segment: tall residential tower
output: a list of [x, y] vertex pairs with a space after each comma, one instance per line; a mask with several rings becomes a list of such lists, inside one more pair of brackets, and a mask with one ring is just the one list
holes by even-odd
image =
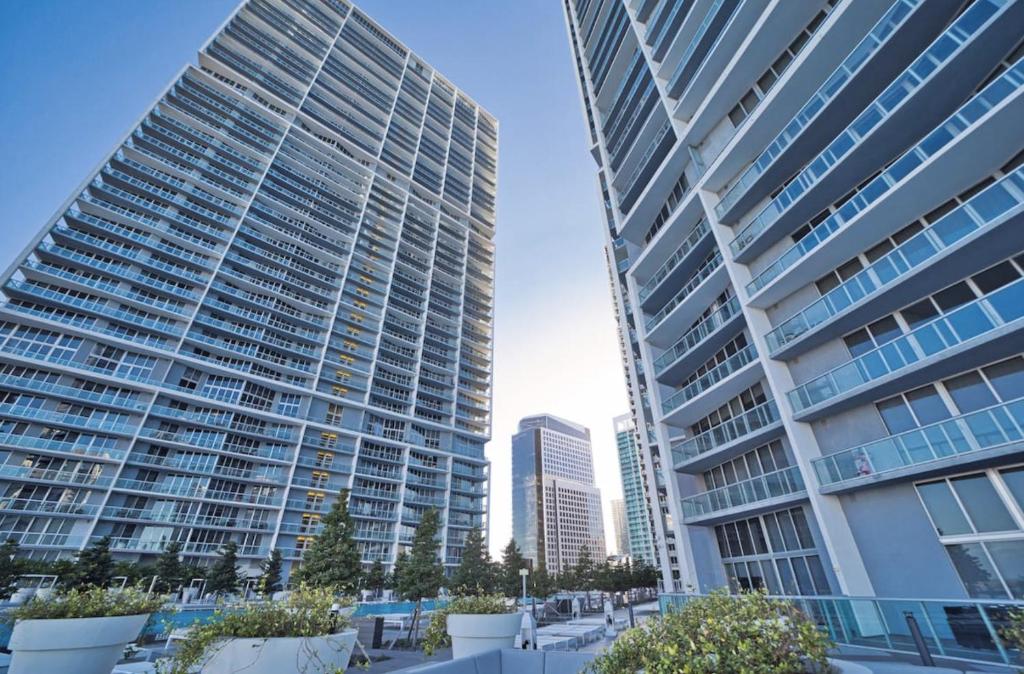
[[764, 587], [776, 594], [1024, 598], [1024, 130], [1024, 1], [1005, 0], [563, 0], [606, 221], [607, 247], [630, 394], [651, 489], [663, 511], [655, 521], [660, 564], [667, 588]]
[[606, 550], [600, 491], [595, 485], [590, 429], [547, 413], [523, 418], [512, 440], [512, 495], [513, 537], [524, 557], [536, 565], [543, 564], [548, 572], [560, 573], [576, 565], [582, 548], [586, 547], [592, 558], [599, 562], [605, 558]]
[[151, 558], [172, 541], [182, 542], [184, 556], [201, 561], [232, 540], [250, 570], [275, 547], [291, 565], [300, 560], [341, 488], [351, 488], [350, 508], [363, 561], [391, 563], [428, 507], [441, 510], [444, 562], [457, 564], [468, 529], [486, 526], [488, 465], [483, 448], [489, 436], [497, 129], [496, 119], [346, 0], [245, 0], [172, 83], [4, 273], [0, 325], [0, 489], [0, 538], [14, 537], [31, 556], [67, 556], [105, 535], [122, 558]]
[[654, 545], [653, 505], [648, 494], [645, 464], [638, 435], [632, 415], [627, 414], [613, 418], [619, 461], [620, 475], [624, 497], [622, 501], [627, 547], [621, 554], [628, 554], [635, 560], [642, 560], [653, 567], [657, 564]]

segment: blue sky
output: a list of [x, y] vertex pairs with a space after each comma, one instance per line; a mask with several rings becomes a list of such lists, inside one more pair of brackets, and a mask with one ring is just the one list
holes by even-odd
[[[506, 543], [511, 533], [509, 442], [519, 417], [544, 410], [591, 427], [599, 485], [605, 500], [621, 495], [611, 418], [627, 410], [604, 259], [594, 164], [590, 156], [559, 3], [548, 0], [364, 0], [358, 5], [500, 120], [494, 426], [488, 455], [492, 462], [491, 548], [496, 551]], [[235, 6], [234, 0], [17, 0], [6, 5], [0, 31], [0, 125], [0, 238], [0, 265], [5, 267], [138, 118]]]

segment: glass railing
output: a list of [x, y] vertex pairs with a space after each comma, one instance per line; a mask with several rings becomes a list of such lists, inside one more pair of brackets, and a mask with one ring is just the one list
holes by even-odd
[[1024, 62], [1018, 62], [971, 99], [914, 147], [909, 150], [869, 183], [862, 188], [834, 213], [817, 225], [755, 277], [746, 287], [748, 298], [764, 288], [839, 230], [846, 227], [863, 212], [889, 192], [909, 174], [963, 135], [982, 117], [1024, 86]]
[[657, 373], [660, 374], [692, 348], [701, 342], [728, 322], [731, 318], [740, 313], [740, 305], [737, 297], [733, 296], [730, 300], [690, 330], [668, 350], [656, 359], [654, 363]]
[[701, 268], [697, 270], [683, 288], [656, 314], [648, 319], [645, 324], [645, 329], [649, 332], [660, 323], [692, 293], [698, 287], [713, 273], [720, 267], [723, 259], [720, 252], [716, 249], [712, 255]]
[[722, 197], [715, 210], [719, 220], [726, 214], [764, 172], [822, 111], [826, 106], [845, 86], [880, 47], [895, 33], [903, 22], [923, 0], [896, 0], [870, 31], [810, 98], [782, 131], [776, 136]]
[[964, 342], [984, 336], [999, 328], [1024, 317], [1024, 279], [1013, 283], [965, 305], [902, 336], [864, 354], [786, 393], [795, 412], [799, 413], [878, 379], [897, 372], [917, 362], [945, 351]]
[[100, 393], [49, 382], [28, 377], [5, 374], [0, 376], [0, 384], [24, 390], [30, 390], [93, 403], [128, 410], [141, 411], [146, 408], [146, 403], [136, 402], [137, 394], [120, 394]]
[[942, 34], [842, 132], [799, 173], [736, 237], [730, 244], [733, 254], [738, 255], [762, 233], [779, 219], [783, 213], [887, 119], [902, 103], [916, 92], [928, 81], [989, 23], [991, 19], [1009, 0], [977, 0]]
[[399, 495], [398, 491], [392, 491], [380, 489], [376, 489], [359, 486], [354, 486], [351, 491], [352, 495], [398, 501], [399, 499]]
[[38, 499], [5, 498], [0, 500], [0, 512], [39, 512], [72, 515], [94, 516], [100, 509], [97, 505], [91, 504]]
[[1019, 208], [1024, 204], [1024, 168], [1019, 168], [930, 225], [925, 229], [794, 315], [786, 320], [766, 335], [766, 340], [773, 353], [880, 289], [895, 282], [962, 239], [999, 221], [1009, 212]]
[[754, 477], [696, 495], [682, 499], [683, 514], [684, 518], [698, 518], [733, 508], [749, 505], [770, 499], [805, 492], [805, 484], [797, 466], [786, 468]]
[[655, 273], [639, 291], [639, 298], [642, 303], [703, 238], [710, 233], [710, 228], [706, 220], [701, 219], [682, 243], [671, 256]]
[[112, 480], [110, 476], [101, 476], [88, 471], [46, 469], [19, 465], [1, 465], [0, 470], [0, 478], [49, 482], [58, 482], [68, 484], [73, 484], [97, 488], [109, 486]]
[[[162, 552], [171, 541], [167, 540], [145, 540], [128, 537], [113, 537], [109, 539], [111, 549], [118, 550], [140, 552]], [[224, 543], [211, 543], [183, 542], [181, 552], [187, 554], [217, 554], [224, 548]], [[264, 557], [269, 554], [269, 550], [266, 546], [243, 545], [237, 547], [236, 552], [239, 556], [248, 557]], [[102, 537], [94, 536], [92, 541], [98, 541]]]
[[62, 441], [9, 433], [0, 434], [0, 446], [15, 447], [74, 454], [115, 461], [123, 459], [126, 454], [125, 450], [86, 444], [79, 444], [75, 442]]
[[135, 424], [117, 422], [106, 419], [102, 413], [98, 413], [95, 417], [60, 412], [21, 405], [0, 404], [0, 415], [7, 415], [20, 418], [25, 418], [39, 422], [44, 421], [63, 425], [67, 425], [80, 429], [98, 430], [111, 433], [127, 435], [133, 435], [137, 427]]
[[757, 351], [753, 344], [749, 344], [683, 388], [673, 394], [662, 403], [662, 410], [664, 414], [668, 414], [686, 402], [700, 395], [716, 384], [757, 358]]
[[85, 540], [83, 536], [72, 536], [67, 533], [43, 533], [19, 531], [0, 531], [0, 540], [8, 540], [12, 539], [21, 546], [40, 547], [54, 547], [79, 548]]
[[728, 2], [727, 10], [731, 14], [737, 6], [736, 0], [714, 0], [714, 4], [710, 7], [701, 23], [697, 28], [693, 37], [688, 45], [672, 75], [668, 78], [670, 91], [675, 91], [670, 97], [678, 99], [683, 91], [676, 91], [681, 83], [681, 79], [696, 51], [723, 5]]
[[1024, 440], [1024, 397], [1012, 401], [894, 435], [819, 458], [812, 461], [819, 482], [824, 486], [887, 473], [905, 468], [925, 465], [938, 460], [967, 454]]
[[[1024, 665], [1020, 650], [1005, 638], [1005, 630], [1011, 626], [1011, 612], [1024, 610], [1024, 601], [953, 599], [863, 598], [843, 596], [803, 596], [792, 595], [772, 597], [790, 602], [823, 630], [836, 645], [863, 647], [918, 656], [919, 652], [908, 626], [907, 616], [912, 614], [919, 626], [927, 648], [932, 655], [981, 663], [999, 663], [1019, 666]], [[677, 609], [697, 595], [676, 593], [664, 593], [658, 598], [662, 614]]]
[[771, 399], [731, 419], [700, 434], [671, 446], [673, 463], [677, 465], [719, 448], [752, 433], [776, 423], [780, 420], [779, 412], [775, 401]]

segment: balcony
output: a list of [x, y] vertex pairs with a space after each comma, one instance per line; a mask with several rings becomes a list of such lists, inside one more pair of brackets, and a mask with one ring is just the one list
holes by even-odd
[[697, 473], [740, 454], [750, 448], [782, 432], [782, 424], [775, 400], [767, 401], [725, 422], [691, 438], [671, 444], [671, 452], [675, 470], [690, 473]]
[[767, 308], [848, 259], [851, 250], [861, 250], [891, 232], [892, 222], [912, 220], [922, 212], [940, 204], [950, 195], [968, 188], [976, 178], [1011, 158], [1017, 148], [999, 141], [1012, 133], [1024, 112], [1024, 64], [1019, 64], [1002, 74], [872, 180], [861, 188], [834, 213], [816, 225], [802, 238], [773, 261], [747, 284], [746, 291], [752, 306]]
[[[685, 422], [679, 413], [683, 407], [708, 393], [714, 388], [720, 388], [718, 385], [742, 371], [751, 371], [758, 377], [761, 369], [757, 367], [747, 368], [753, 363], [758, 363], [757, 348], [750, 344], [728, 358], [686, 386], [674, 393], [662, 402], [663, 421], [672, 425], [681, 425]], [[749, 378], [743, 376], [736, 385], [728, 387], [728, 391], [720, 395], [713, 396], [713, 400], [705, 405], [701, 404], [701, 411], [687, 410], [686, 418], [701, 417], [731, 398], [730, 392], [738, 393], [743, 387], [741, 383], [747, 383]], [[750, 386], [755, 382], [749, 382]]]
[[1024, 437], [1024, 397], [1008, 402], [901, 433], [815, 459], [812, 463], [823, 493], [833, 493], [871, 486], [882, 482], [917, 478], [954, 466], [965, 469], [968, 465], [1019, 451]]
[[32, 482], [33, 483], [51, 483], [78, 486], [87, 488], [104, 489], [112, 483], [112, 477], [99, 475], [87, 469], [77, 470], [61, 470], [15, 465], [1, 465], [0, 470], [0, 479]]
[[987, 188], [851, 278], [781, 323], [765, 337], [774, 357], [788, 359], [800, 354], [831, 336], [838, 335], [899, 307], [908, 295], [916, 297], [938, 290], [949, 279], [963, 276], [959, 269], [966, 258], [974, 268], [981, 268], [1003, 257], [1006, 250], [1018, 248], [1021, 231], [1020, 221], [1024, 208], [1024, 168], [1018, 169]]
[[952, 8], [946, 9], [928, 6], [921, 0], [898, 0], [888, 9], [817, 90], [723, 195], [715, 210], [720, 222], [732, 223], [764, 196], [771, 187], [799, 168], [798, 162], [819, 149], [823, 140], [833, 138], [861, 108], [857, 101], [876, 95], [885, 82], [891, 81], [913, 53], [917, 53], [942, 26]]
[[728, 328], [737, 324], [737, 319], [742, 317], [739, 299], [734, 295], [730, 300], [691, 329], [654, 361], [656, 376], [661, 380], [677, 379], [689, 370], [688, 366], [701, 362], [716, 351], [725, 339], [733, 334]]
[[758, 476], [693, 496], [682, 498], [683, 518], [686, 523], [708, 525], [740, 516], [747, 516], [768, 510], [779, 508], [799, 500], [806, 498], [806, 490], [798, 466], [792, 466], [776, 471]]
[[728, 283], [728, 277], [722, 263], [723, 259], [719, 250], [714, 250], [704, 261], [702, 265], [690, 278], [687, 282], [657, 313], [646, 320], [645, 329], [650, 338], [656, 339], [655, 335], [660, 332], [676, 334], [692, 324], [695, 314], [705, 307], [719, 295]]
[[972, 74], [992, 68], [1015, 44], [1020, 35], [1010, 27], [1024, 20], [1024, 8], [1014, 3], [997, 4], [997, 0], [980, 0], [973, 4], [823, 150], [729, 243], [736, 261], [748, 263], [798, 224], [809, 219], [883, 162], [890, 158], [893, 149], [904, 147], [917, 140], [924, 129], [934, 128], [957, 104], [971, 93], [976, 81]]
[[808, 421], [849, 408], [869, 399], [876, 399], [1020, 352], [1020, 330], [1024, 325], [1024, 278], [963, 306], [910, 332], [801, 385], [787, 394], [797, 420]]
[[689, 266], [680, 264], [688, 258], [705, 255], [707, 251], [714, 245], [712, 238], [708, 236], [710, 228], [706, 220], [701, 219], [681, 244], [642, 287], [638, 291], [641, 306], [646, 309], [666, 299], [668, 290], [659, 291], [662, 287], [669, 288], [685, 274]]

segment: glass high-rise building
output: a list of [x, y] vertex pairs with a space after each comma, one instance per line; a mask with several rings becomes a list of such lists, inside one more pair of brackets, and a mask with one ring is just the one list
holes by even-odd
[[1024, 598], [1024, 130], [1024, 2], [1014, 0], [809, 0], [801, 3], [754, 0], [563, 0], [604, 213], [609, 261], [634, 419], [662, 517], [654, 518], [659, 563], [667, 588], [763, 587], [776, 594], [845, 594], [862, 596]]
[[586, 547], [593, 561], [602, 562], [607, 554], [600, 491], [595, 485], [592, 449], [589, 428], [547, 413], [523, 418], [512, 438], [512, 509], [513, 539], [526, 559], [535, 565], [542, 565], [550, 573], [560, 573], [577, 565], [581, 550]]
[[67, 556], [107, 535], [121, 558], [150, 559], [172, 541], [180, 541], [185, 557], [203, 561], [233, 540], [249, 570], [276, 547], [290, 565], [300, 561], [340, 489], [348, 487], [362, 561], [392, 563], [428, 507], [441, 511], [444, 562], [457, 564], [469, 528], [486, 528], [490, 417], [497, 120], [363, 13], [343, 0], [245, 0], [72, 196], [5, 273], [0, 311], [0, 539], [14, 538], [31, 557]]
[[[641, 560], [652, 566], [656, 566], [653, 532], [653, 506], [647, 491], [646, 471], [640, 443], [632, 415], [628, 414], [613, 418], [614, 429], [619, 460], [619, 467], [624, 497], [620, 502], [626, 547], [619, 554], [628, 554], [635, 560]], [[619, 527], [615, 501], [612, 501], [617, 537]]]

